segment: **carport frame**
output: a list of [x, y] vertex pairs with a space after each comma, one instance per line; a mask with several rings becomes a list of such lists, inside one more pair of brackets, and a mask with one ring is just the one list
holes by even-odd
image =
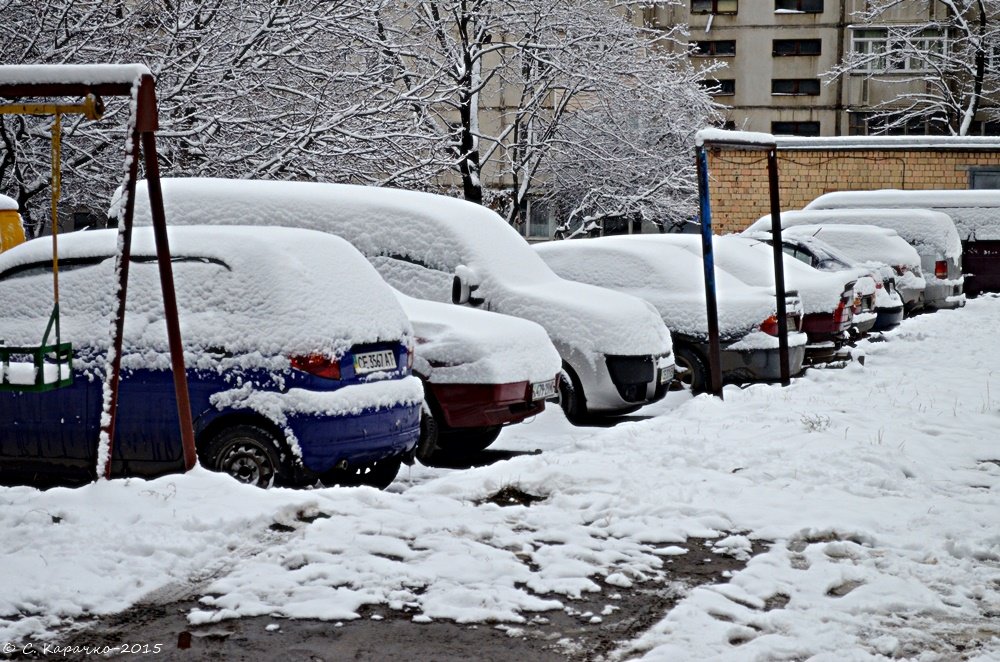
[[[103, 385], [101, 430], [96, 451], [98, 477], [110, 478], [119, 395], [122, 345], [138, 167], [141, 152], [144, 162], [150, 205], [178, 413], [185, 471], [192, 469], [197, 461], [188, 388], [159, 173], [155, 134], [159, 127], [154, 77], [144, 65], [0, 65], [0, 97], [18, 100], [26, 98], [79, 97], [93, 95], [97, 98], [123, 96], [130, 99], [129, 136], [125, 157], [125, 181], [126, 203], [119, 213], [118, 242], [115, 269], [117, 275], [116, 308], [108, 359], [111, 366]], [[100, 450], [105, 439], [107, 452], [103, 459]]]
[[727, 149], [735, 149], [747, 151], [766, 151], [772, 226], [772, 242], [778, 329], [780, 378], [782, 386], [790, 385], [790, 372], [786, 296], [784, 277], [780, 211], [779, 179], [777, 164], [777, 145], [773, 135], [761, 133], [705, 129], [698, 132], [696, 139], [696, 163], [699, 193], [700, 223], [702, 244], [709, 337], [710, 392], [722, 399], [721, 353], [714, 265], [708, 160], [707, 153], [710, 148], [714, 153]]

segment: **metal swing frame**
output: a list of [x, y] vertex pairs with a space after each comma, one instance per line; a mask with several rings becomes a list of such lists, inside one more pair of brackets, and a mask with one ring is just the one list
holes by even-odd
[[[126, 173], [124, 188], [127, 199], [119, 224], [119, 251], [116, 257], [117, 293], [108, 373], [105, 377], [101, 431], [96, 455], [98, 459], [97, 475], [110, 479], [118, 408], [125, 307], [127, 294], [135, 195], [140, 157], [144, 161], [170, 353], [185, 471], [193, 468], [197, 461], [189, 396], [160, 181], [155, 135], [158, 128], [158, 116], [154, 77], [145, 67], [140, 65], [15, 65], [0, 67], [0, 98], [19, 100], [27, 98], [82, 97], [88, 100], [77, 106], [14, 103], [9, 106], [40, 111], [20, 114], [54, 114], [56, 118], [53, 135], [59, 134], [58, 120], [62, 111], [42, 113], [43, 109], [76, 108], [72, 112], [85, 112], [88, 105], [95, 114], [103, 105], [103, 97], [128, 97], [132, 103], [133, 113], [125, 157]], [[72, 354], [70, 344], [61, 342], [58, 320], [58, 275], [57, 253], [54, 247], [56, 302], [40, 348], [5, 348], [5, 362], [20, 349], [22, 354], [34, 353], [35, 362], [43, 361], [51, 352]], [[59, 183], [57, 178], [53, 182], [53, 206], [57, 204]], [[48, 336], [54, 325], [56, 330], [56, 344], [47, 346]], [[103, 458], [100, 452], [101, 439], [107, 439], [107, 453]], [[54, 246], [58, 229], [53, 223]]]

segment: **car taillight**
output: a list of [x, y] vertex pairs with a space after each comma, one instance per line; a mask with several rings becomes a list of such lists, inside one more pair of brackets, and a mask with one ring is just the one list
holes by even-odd
[[335, 359], [331, 359], [323, 355], [317, 354], [313, 354], [306, 356], [296, 356], [290, 358], [291, 366], [296, 369], [318, 377], [329, 379], [339, 380], [341, 376], [339, 360]]
[[947, 279], [948, 273], [947, 262], [944, 260], [939, 260], [935, 262], [935, 274], [936, 278], [941, 279]]
[[762, 332], [772, 336], [779, 336], [779, 331], [778, 320], [776, 315], [771, 315], [762, 322], [759, 327]]

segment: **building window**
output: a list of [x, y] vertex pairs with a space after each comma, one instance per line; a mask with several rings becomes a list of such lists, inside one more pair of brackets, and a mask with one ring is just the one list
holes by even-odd
[[818, 137], [820, 134], [820, 122], [816, 121], [804, 121], [800, 122], [790, 121], [776, 121], [771, 123], [771, 133], [775, 135], [783, 135], [813, 137]]
[[816, 56], [821, 55], [821, 39], [775, 39], [772, 43], [772, 56]]
[[736, 55], [736, 44], [735, 40], [720, 40], [716, 41], [699, 41], [695, 42], [695, 47], [691, 54], [697, 57], [731, 57]]
[[775, 12], [782, 12], [811, 13], [822, 13], [824, 10], [824, 4], [823, 0], [775, 0]]
[[738, 10], [738, 0], [691, 0], [691, 14], [736, 14]]
[[731, 96], [735, 94], [735, 79], [721, 79], [717, 80], [702, 80], [698, 82], [713, 96]]
[[946, 35], [938, 29], [907, 26], [890, 28], [853, 28], [851, 35], [851, 47], [857, 70], [874, 72], [917, 72], [930, 70], [930, 62], [946, 57], [948, 52]]
[[848, 129], [850, 135], [879, 135], [900, 136], [945, 135], [949, 132], [947, 118], [943, 116], [909, 116], [898, 114], [863, 112], [850, 112], [849, 117], [849, 125]]
[[819, 79], [772, 79], [772, 95], [789, 95], [816, 96], [820, 94], [820, 83]]

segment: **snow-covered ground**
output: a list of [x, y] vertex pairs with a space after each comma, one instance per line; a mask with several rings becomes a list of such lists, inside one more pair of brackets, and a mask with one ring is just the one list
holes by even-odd
[[[543, 451], [468, 471], [412, 467], [385, 493], [371, 489], [257, 490], [203, 470], [153, 481], [119, 480], [76, 489], [0, 488], [0, 643], [50, 637], [82, 616], [117, 612], [156, 591], [183, 585], [206, 597], [189, 617], [194, 624], [252, 614], [349, 620], [363, 603], [416, 608], [414, 620], [505, 621], [516, 623], [603, 583], [623, 587], [660, 574], [688, 536], [717, 537], [716, 550], [747, 555], [751, 539], [774, 542], [725, 584], [694, 588], [657, 626], [619, 651], [620, 656], [658, 659], [1000, 659], [1000, 357], [995, 334], [1000, 325], [1000, 298], [980, 298], [957, 311], [944, 311], [906, 321], [883, 342], [862, 345], [867, 361], [841, 370], [813, 371], [791, 385], [725, 389], [725, 401], [676, 393], [615, 428], [572, 428], [556, 409], [503, 433], [498, 449]], [[502, 507], [481, 501], [507, 485], [545, 498], [529, 507]]]

